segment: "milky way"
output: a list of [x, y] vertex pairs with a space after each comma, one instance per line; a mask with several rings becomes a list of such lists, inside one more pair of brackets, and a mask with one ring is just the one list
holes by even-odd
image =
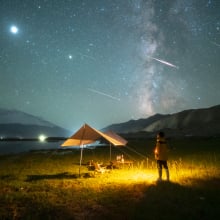
[[167, 114], [193, 108], [204, 108], [219, 104], [220, 90], [220, 64], [219, 60], [220, 54], [220, 1], [216, 0], [107, 0], [41, 0], [37, 1], [21, 0], [9, 0], [1, 2], [0, 13], [1, 20], [0, 81], [0, 108], [17, 109], [40, 117], [63, 127], [74, 130], [86, 122], [99, 129], [110, 124], [123, 122], [133, 119], [146, 118], [156, 113]]

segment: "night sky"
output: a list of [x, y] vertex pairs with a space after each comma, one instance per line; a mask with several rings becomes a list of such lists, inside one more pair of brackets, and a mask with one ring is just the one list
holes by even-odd
[[124, 122], [133, 119], [146, 118], [157, 113], [167, 114], [194, 108], [204, 108], [220, 104], [220, 0], [214, 0], [0, 0], [0, 108], [20, 110], [42, 118], [62, 127], [73, 130], [77, 129], [85, 122], [99, 129], [111, 124]]

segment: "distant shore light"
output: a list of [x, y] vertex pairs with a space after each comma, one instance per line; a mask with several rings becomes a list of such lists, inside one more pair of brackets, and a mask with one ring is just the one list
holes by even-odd
[[41, 135], [37, 138], [42, 142], [44, 142], [47, 137], [46, 136], [42, 134], [43, 135]]

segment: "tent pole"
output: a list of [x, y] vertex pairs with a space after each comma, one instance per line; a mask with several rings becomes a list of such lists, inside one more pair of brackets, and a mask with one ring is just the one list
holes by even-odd
[[110, 163], [111, 161], [111, 142], [110, 144]]
[[79, 173], [79, 178], [80, 176], [80, 172], [82, 160], [83, 152], [83, 145], [80, 146], [81, 149], [80, 160]]
[[81, 151], [80, 160], [79, 173], [79, 178], [80, 176], [80, 172], [82, 160], [83, 152], [83, 147], [82, 140], [84, 136], [85, 132], [85, 123], [83, 127], [84, 128], [83, 131], [82, 136], [80, 140], [80, 145]]

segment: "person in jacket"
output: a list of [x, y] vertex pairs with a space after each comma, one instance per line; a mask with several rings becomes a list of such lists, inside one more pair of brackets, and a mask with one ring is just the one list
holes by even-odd
[[156, 161], [157, 161], [158, 175], [158, 181], [161, 181], [162, 179], [162, 168], [164, 168], [166, 173], [166, 178], [168, 182], [169, 180], [169, 171], [167, 163], [168, 157], [168, 147], [166, 141], [164, 132], [159, 132], [157, 135], [156, 145], [155, 148], [154, 152]]

